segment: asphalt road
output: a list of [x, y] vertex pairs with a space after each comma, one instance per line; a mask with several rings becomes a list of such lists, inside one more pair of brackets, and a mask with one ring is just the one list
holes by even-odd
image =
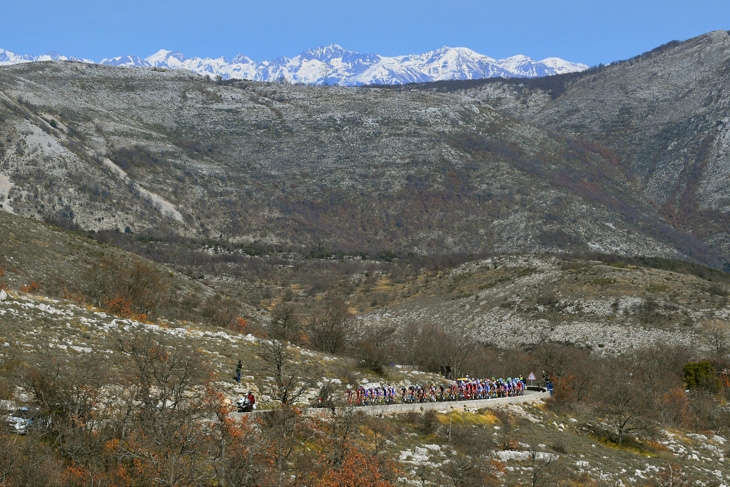
[[[434, 410], [439, 412], [460, 411], [470, 411], [513, 404], [532, 403], [539, 402], [551, 396], [548, 392], [540, 392], [527, 390], [523, 396], [474, 400], [467, 400], [436, 402], [383, 405], [349, 407], [354, 411], [372, 415], [381, 415], [400, 414], [414, 411], [419, 412]], [[306, 408], [306, 414], [325, 414], [329, 412], [330, 408]], [[251, 414], [262, 414], [269, 411], [261, 410], [250, 413], [232, 413], [233, 417]], [[336, 410], [344, 410], [348, 407], [340, 407]]]

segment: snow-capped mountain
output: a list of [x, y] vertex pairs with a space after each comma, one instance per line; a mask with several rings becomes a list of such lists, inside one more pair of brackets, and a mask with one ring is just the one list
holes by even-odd
[[0, 48], [0, 65], [6, 65], [33, 62], [34, 58], [28, 55], [19, 55], [9, 51]]
[[93, 63], [93, 61], [86, 59], [82, 59], [71, 56], [68, 57], [53, 51], [39, 56], [21, 55], [0, 48], [0, 65], [7, 65], [32, 62], [47, 61], [76, 61], [80, 62]]
[[[154, 67], [172, 69], [183, 69], [212, 77], [296, 83], [321, 85], [325, 84], [351, 86], [377, 84], [399, 84], [445, 80], [475, 79], [493, 77], [534, 77], [573, 72], [587, 69], [586, 65], [551, 57], [537, 62], [523, 55], [497, 60], [462, 47], [458, 48], [445, 47], [423, 54], [389, 57], [373, 54], [362, 54], [332, 45], [306, 50], [294, 58], [280, 57], [270, 61], [256, 61], [240, 53], [231, 60], [224, 57], [216, 58], [189, 58], [178, 52], [161, 50], [144, 59], [134, 56], [125, 56], [103, 59], [99, 64], [133, 67]], [[67, 58], [56, 53], [37, 57], [17, 55], [0, 49], [0, 65], [49, 60], [79, 60], [74, 58]]]
[[151, 65], [144, 59], [140, 58], [136, 56], [121, 56], [102, 60], [101, 64], [105, 64], [115, 66], [140, 67], [146, 67]]

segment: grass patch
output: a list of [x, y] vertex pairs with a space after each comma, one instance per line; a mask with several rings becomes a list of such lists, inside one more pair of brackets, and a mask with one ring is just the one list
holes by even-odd
[[669, 286], [665, 284], [658, 284], [654, 285], [651, 285], [646, 288], [648, 292], [657, 293], [663, 293], [668, 291], [669, 290]]
[[438, 422], [443, 425], [453, 424], [468, 425], [493, 425], [500, 422], [499, 418], [491, 411], [486, 410], [474, 413], [470, 412], [454, 411], [444, 415], [442, 414], [437, 416]]
[[607, 286], [613, 284], [617, 282], [616, 279], [610, 278], [598, 278], [590, 282], [591, 284], [599, 286]]
[[601, 430], [593, 429], [588, 436], [605, 447], [649, 458], [655, 457], [661, 451], [666, 451], [666, 448], [660, 450], [653, 445], [657, 442], [643, 442], [639, 439], [633, 436], [625, 436], [619, 445], [617, 437], [613, 433], [606, 430]]

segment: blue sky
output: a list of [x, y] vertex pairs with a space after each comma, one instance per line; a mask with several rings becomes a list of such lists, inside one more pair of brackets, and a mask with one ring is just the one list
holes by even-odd
[[537, 60], [552, 56], [593, 65], [628, 58], [672, 40], [682, 40], [714, 30], [730, 28], [730, 0], [632, 0], [602, 0], [510, 1], [410, 0], [328, 1], [324, 0], [286, 1], [213, 0], [205, 1], [75, 0], [39, 1], [7, 0], [0, 10], [0, 47], [21, 54], [39, 55], [52, 51], [98, 61], [105, 57], [131, 54], [146, 57], [161, 48], [183, 52], [187, 56], [214, 57], [244, 54], [256, 60], [269, 60], [281, 55], [292, 57], [308, 48], [335, 43], [354, 51], [392, 56], [426, 52], [443, 46], [467, 47], [497, 59], [523, 53]]

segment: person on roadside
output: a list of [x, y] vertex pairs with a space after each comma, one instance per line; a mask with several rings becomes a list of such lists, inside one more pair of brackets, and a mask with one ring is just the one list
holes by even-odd
[[256, 402], [255, 397], [252, 392], [253, 391], [249, 391], [247, 397], [248, 404], [250, 405], [251, 410], [257, 409], [256, 408]]
[[238, 384], [240, 385], [241, 372], [242, 368], [242, 361], [240, 360], [238, 360], [236, 367], [236, 379]]

